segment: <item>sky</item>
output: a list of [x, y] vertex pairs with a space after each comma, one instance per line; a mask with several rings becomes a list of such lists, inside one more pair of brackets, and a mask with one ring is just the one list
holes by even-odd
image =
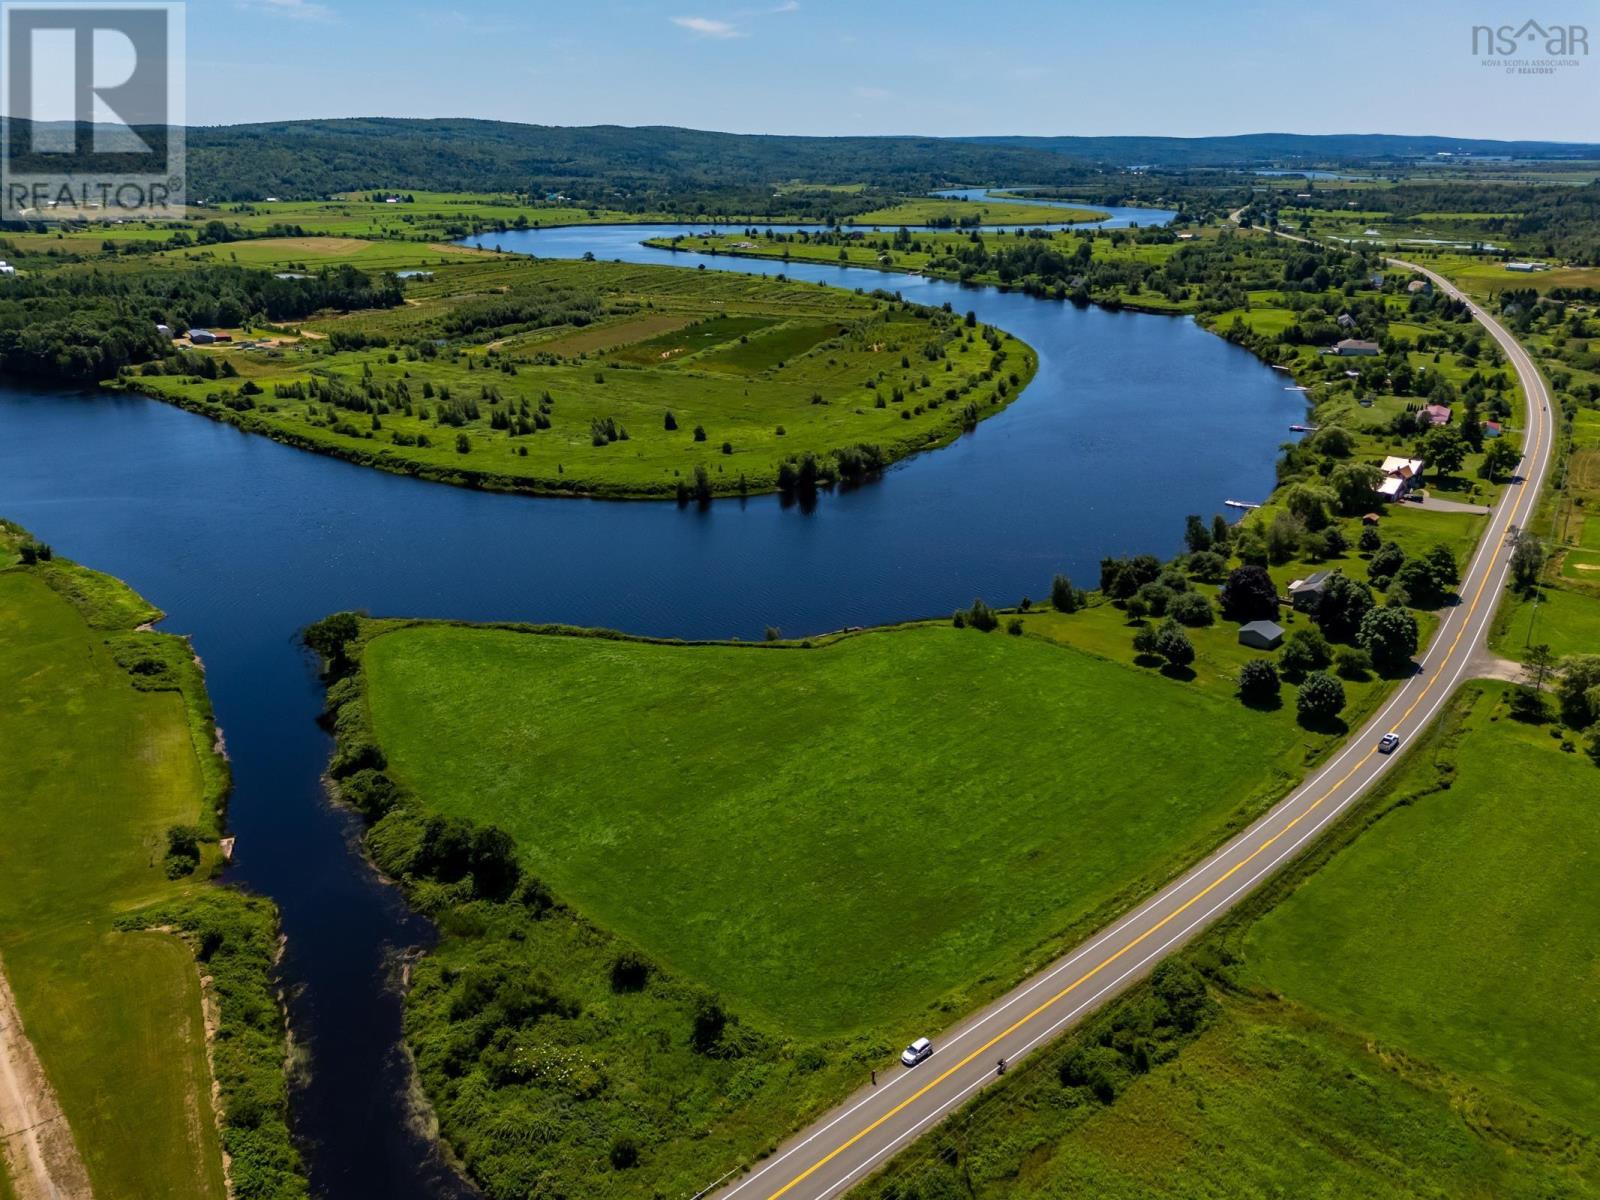
[[336, 116], [477, 117], [543, 124], [662, 124], [741, 132], [796, 134], [1140, 134], [1194, 136], [1252, 132], [1367, 132], [1600, 141], [1600, 53], [1546, 75], [1517, 75], [1472, 53], [1473, 25], [1584, 24], [1600, 52], [1600, 0], [1346, 0], [1338, 5], [1240, 0], [644, 0], [440, 0], [192, 0], [188, 5], [188, 121], [193, 125]]

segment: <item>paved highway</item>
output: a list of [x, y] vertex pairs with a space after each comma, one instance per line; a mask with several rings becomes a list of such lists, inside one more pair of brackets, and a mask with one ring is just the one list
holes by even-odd
[[[715, 1192], [719, 1200], [820, 1200], [841, 1195], [995, 1079], [997, 1059], [1020, 1060], [1144, 977], [1166, 954], [1191, 941], [1331, 825], [1392, 768], [1397, 757], [1377, 753], [1378, 737], [1392, 730], [1409, 743], [1438, 714], [1481, 651], [1510, 566], [1509, 530], [1527, 521], [1549, 468], [1554, 433], [1549, 394], [1531, 358], [1506, 330], [1439, 275], [1407, 262], [1391, 260], [1394, 266], [1423, 273], [1440, 289], [1463, 300], [1497, 342], [1517, 372], [1527, 403], [1521, 471], [1496, 508], [1459, 588], [1461, 602], [1448, 610], [1417, 671], [1349, 741], [1346, 747], [1255, 823], [1119, 920], [956, 1027], [937, 1034], [935, 1056], [910, 1071], [895, 1067], [786, 1143], [776, 1153]], [[904, 1040], [934, 1031], [907, 1028]]]

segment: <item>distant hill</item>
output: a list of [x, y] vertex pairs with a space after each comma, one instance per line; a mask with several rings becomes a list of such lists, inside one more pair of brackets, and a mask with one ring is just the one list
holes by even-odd
[[425, 120], [370, 118], [194, 128], [188, 134], [190, 196], [241, 199], [273, 195], [305, 197], [357, 189], [402, 185], [419, 190], [511, 190], [558, 191], [596, 204], [673, 193], [769, 197], [774, 185], [792, 180], [829, 184], [860, 183], [912, 193], [950, 182], [997, 180], [1068, 184], [1085, 172], [1047, 149], [914, 137], [796, 137], [729, 134], [668, 127], [558, 127], [457, 119]]
[[1324, 164], [1355, 164], [1428, 158], [1443, 154], [1489, 158], [1502, 157], [1549, 160], [1600, 158], [1600, 144], [1475, 139], [1377, 134], [1310, 135], [1279, 133], [1188, 138], [1166, 137], [1066, 136], [1053, 137], [993, 136], [964, 139], [980, 145], [1049, 151], [1083, 162], [1125, 167], [1145, 165], [1171, 167], [1284, 166]]

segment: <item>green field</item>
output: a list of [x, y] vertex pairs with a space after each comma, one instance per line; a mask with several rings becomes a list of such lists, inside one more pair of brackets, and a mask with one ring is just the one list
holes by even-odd
[[855, 215], [847, 220], [846, 224], [883, 226], [949, 224], [1005, 225], [1018, 224], [1036, 225], [1069, 224], [1105, 219], [1109, 214], [1089, 207], [1049, 206], [992, 200], [966, 200], [929, 198], [909, 201]]
[[[276, 933], [271, 909], [208, 886], [227, 772], [212, 748], [214, 732], [201, 678], [184, 641], [133, 628], [159, 615], [121, 583], [59, 560], [28, 567], [16, 565], [20, 532], [0, 524], [0, 694], [16, 701], [0, 706], [0, 780], [6, 835], [0, 842], [0, 956], [31, 1040], [60, 1101], [98, 1196], [223, 1197], [223, 1164], [202, 1020], [200, 972], [187, 939], [137, 927], [182, 925], [186, 904], [226, 904], [239, 920], [264, 919], [260, 938], [270, 955]], [[245, 1137], [229, 1127], [226, 1144], [235, 1158], [234, 1181], [255, 1197], [303, 1195], [281, 1113], [262, 1108]], [[264, 1106], [283, 1094], [281, 1026], [275, 1030], [266, 961], [259, 961], [248, 1002], [265, 1002], [266, 1040], [256, 1051], [219, 1050], [219, 1074], [225, 1076], [224, 1120], [234, 1087], [246, 1081], [238, 1054], [267, 1052], [267, 1089], [256, 1093]], [[195, 825], [204, 839], [199, 872], [173, 882], [164, 866], [169, 825]], [[209, 972], [228, 981], [222, 1036], [241, 1036], [232, 1005], [233, 946], [219, 939]], [[286, 1173], [257, 1169], [274, 1156]]]
[[[429, 276], [411, 281], [402, 307], [315, 318], [291, 335], [238, 331], [256, 347], [227, 346], [200, 350], [225, 376], [141, 372], [123, 383], [268, 436], [370, 465], [455, 483], [544, 493], [676, 498], [775, 491], [787, 463], [814, 456], [826, 476], [852, 473], [840, 456], [853, 456], [867, 470], [948, 442], [1019, 395], [1037, 365], [1034, 351], [1003, 332], [966, 325], [954, 314], [777, 279], [655, 267], [469, 255], [468, 260], [428, 259]], [[308, 239], [246, 244], [249, 253], [298, 262], [306, 257]], [[389, 244], [317, 243], [332, 254], [390, 249]]]
[[1581, 753], [1563, 753], [1547, 729], [1509, 720], [1500, 688], [1469, 691], [1458, 707], [1468, 714], [1446, 743], [1419, 749], [1399, 787], [1421, 788], [1440, 760], [1449, 764], [1449, 788], [1390, 811], [1379, 825], [1315, 874], [1251, 930], [1243, 945], [1249, 984], [1296, 1000], [1383, 1042], [1400, 1046], [1461, 1077], [1489, 1081], [1587, 1133], [1600, 1133], [1600, 1030], [1584, 1017], [1600, 1008], [1600, 879], [1587, 850], [1600, 843], [1600, 771]]
[[1582, 754], [1565, 754], [1546, 729], [1510, 720], [1502, 685], [1473, 685], [1373, 802], [1302, 863], [1184, 957], [1209, 973], [1214, 1010], [1192, 1037], [1166, 1043], [1147, 1068], [1113, 1072], [1114, 1100], [1105, 1102], [1057, 1077], [1076, 1052], [1119, 1029], [1137, 1030], [1150, 1001], [1143, 990], [966, 1110], [857, 1194], [874, 1197], [1170, 1197], [1582, 1197], [1600, 1195], [1599, 1035], [1589, 1017], [1600, 1000], [1600, 894], [1588, 857], [1600, 831], [1593, 764]]
[[0, 707], [0, 741], [26, 750], [0, 760], [0, 792], [6, 796], [6, 838], [0, 844], [0, 953], [29, 1033], [61, 1101], [98, 1194], [223, 1196], [221, 1165], [201, 1024], [199, 977], [190, 951], [174, 937], [114, 933], [113, 917], [128, 909], [162, 899], [173, 889], [161, 867], [166, 826], [204, 820], [202, 779], [181, 695], [136, 691], [109, 651], [72, 605], [33, 573], [0, 571], [0, 618], [8, 632], [0, 658], [0, 693], [29, 697], [27, 705]]
[[[814, 649], [662, 645], [429, 625], [376, 636], [365, 651], [373, 725], [394, 777], [433, 810], [495, 824], [512, 834], [530, 868], [582, 911], [775, 1025], [811, 1037], [880, 1029], [900, 1038], [917, 1012], [983, 977], [1013, 978], [1045, 942], [1164, 876], [1291, 783], [1293, 727], [1253, 713], [1227, 697], [1067, 650], [1042, 640], [924, 625], [858, 636]], [[1144, 769], [1131, 778], [1120, 765], [1136, 754]], [[1168, 731], [1157, 746], [1145, 734], [1153, 725]]]

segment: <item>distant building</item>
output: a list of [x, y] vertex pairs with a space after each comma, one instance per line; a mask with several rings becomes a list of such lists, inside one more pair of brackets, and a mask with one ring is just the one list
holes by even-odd
[[1503, 430], [1501, 424], [1496, 421], [1486, 421], [1483, 427], [1484, 436], [1490, 438], [1497, 438], [1502, 436]]
[[1509, 271], [1527, 273], [1548, 270], [1549, 264], [1542, 262], [1526, 262], [1518, 261], [1505, 263], [1505, 269]]
[[215, 343], [218, 339], [214, 333], [203, 329], [191, 329], [187, 331], [188, 339], [192, 345], [207, 345]]
[[1406, 289], [1409, 294], [1420, 294], [1424, 295], [1431, 294], [1433, 289], [1430, 281], [1426, 280], [1413, 280], [1408, 283]]
[[1375, 526], [1379, 524], [1381, 519], [1380, 514], [1373, 512], [1369, 512], [1363, 515], [1362, 520], [1363, 525], [1371, 526]]
[[1340, 314], [1337, 318], [1338, 325], [1342, 328], [1350, 328], [1354, 327], [1356, 323], [1355, 318], [1346, 312]]
[[1380, 348], [1377, 343], [1360, 339], [1348, 338], [1340, 341], [1333, 346], [1333, 352], [1340, 357], [1364, 356], [1376, 356], [1379, 352]]
[[1453, 410], [1448, 406], [1437, 404], [1429, 404], [1422, 411], [1430, 423], [1435, 426], [1449, 425]]
[[1244, 625], [1240, 628], [1238, 636], [1239, 644], [1256, 649], [1271, 650], [1281, 645], [1284, 637], [1284, 629], [1275, 622], [1264, 620], [1257, 620]]
[[169, 339], [173, 337], [172, 329], [167, 324], [157, 324], [155, 328], [158, 334]]
[[18, 271], [15, 267], [4, 260], [0, 260], [0, 275], [14, 275]]
[[1387, 500], [1398, 500], [1409, 494], [1412, 490], [1422, 484], [1425, 464], [1423, 460], [1391, 456], [1386, 458], [1380, 468], [1383, 478], [1376, 490], [1378, 495]]
[[1331, 571], [1323, 570], [1314, 573], [1303, 579], [1293, 581], [1289, 586], [1290, 603], [1296, 610], [1305, 611], [1315, 607], [1325, 590]]

